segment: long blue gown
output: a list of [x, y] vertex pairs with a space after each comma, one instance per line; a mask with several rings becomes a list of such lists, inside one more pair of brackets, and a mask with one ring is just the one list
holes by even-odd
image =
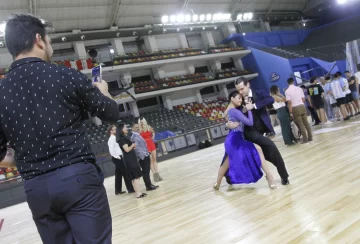
[[238, 127], [230, 131], [225, 141], [225, 150], [229, 158], [229, 169], [226, 174], [227, 179], [229, 180], [231, 184], [245, 184], [254, 183], [261, 179], [263, 175], [261, 168], [261, 160], [259, 154], [256, 149], [253, 143], [245, 140], [243, 135], [244, 129], [244, 125], [251, 126], [253, 125], [253, 117], [251, 111], [248, 112], [248, 118], [240, 111], [232, 107], [228, 112], [229, 121], [235, 122], [239, 122], [240, 124]]

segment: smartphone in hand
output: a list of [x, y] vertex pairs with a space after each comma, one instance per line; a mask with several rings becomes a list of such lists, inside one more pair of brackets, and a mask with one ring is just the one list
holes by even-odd
[[101, 82], [102, 80], [102, 69], [100, 65], [99, 66], [92, 68], [92, 82]]

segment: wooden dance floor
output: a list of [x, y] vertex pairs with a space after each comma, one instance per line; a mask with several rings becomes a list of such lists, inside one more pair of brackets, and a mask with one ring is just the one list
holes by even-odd
[[[218, 193], [211, 188], [216, 179], [218, 168], [223, 155], [223, 144], [160, 163], [161, 174], [165, 180], [159, 184], [159, 189], [149, 193], [146, 199], [136, 199], [131, 195], [114, 196], [114, 176], [105, 180], [113, 218], [113, 243], [162, 243], [166, 244], [179, 243], [251, 243], [360, 243], [360, 159], [359, 152], [360, 136], [360, 119], [354, 119], [349, 122], [338, 122], [328, 126], [324, 129], [314, 128], [314, 143], [289, 147], [284, 146], [280, 137], [275, 138], [286, 163], [290, 176], [291, 186], [282, 186], [275, 168], [271, 165], [272, 171], [277, 180], [278, 189], [270, 191], [264, 178], [254, 185], [238, 186], [232, 191], [228, 191], [225, 179]], [[0, 242], [4, 244], [15, 243], [33, 244], [41, 242], [27, 205], [26, 203], [0, 210], [0, 220], [4, 219], [0, 232]]]

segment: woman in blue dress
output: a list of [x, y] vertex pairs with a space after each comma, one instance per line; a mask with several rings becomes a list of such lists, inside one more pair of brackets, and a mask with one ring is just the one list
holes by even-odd
[[261, 179], [263, 175], [262, 169], [265, 172], [269, 187], [274, 190], [276, 187], [273, 177], [269, 169], [261, 148], [257, 145], [244, 139], [244, 125], [249, 126], [253, 126], [253, 118], [251, 110], [247, 112], [248, 116], [247, 116], [241, 111], [236, 109], [242, 105], [243, 100], [239, 92], [234, 91], [229, 94], [229, 105], [227, 111], [228, 120], [232, 122], [238, 122], [240, 126], [230, 131], [224, 143], [226, 152], [228, 156], [219, 170], [218, 174], [217, 183], [215, 183], [213, 188], [218, 191], [223, 178], [226, 174], [230, 184], [247, 184], [254, 183]]

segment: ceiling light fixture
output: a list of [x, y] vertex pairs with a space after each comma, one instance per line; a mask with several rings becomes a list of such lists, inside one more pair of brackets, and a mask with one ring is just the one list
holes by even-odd
[[338, 5], [339, 4], [343, 4], [347, 3], [347, 0], [337, 0]]
[[207, 14], [206, 17], [206, 21], [211, 21], [212, 19], [212, 14]]
[[178, 33], [180, 30], [180, 28], [175, 29], [177, 30]]
[[206, 17], [204, 14], [201, 14], [199, 18], [200, 21], [204, 21]]
[[1, 23], [0, 26], [0, 33], [5, 33], [6, 23]]
[[192, 28], [191, 26], [190, 31], [193, 31], [193, 27]]
[[183, 14], [179, 14], [178, 16], [177, 14], [177, 22], [179, 23], [183, 23], [184, 21], [184, 15]]
[[170, 17], [170, 21], [171, 23], [175, 23], [176, 21], [176, 16], [175, 15], [171, 15]]
[[193, 22], [197, 22], [199, 20], [199, 16], [195, 14], [192, 16], [192, 20]]
[[202, 30], [205, 30], [206, 28], [207, 27], [202, 27]]
[[185, 22], [191, 22], [191, 15], [185, 15]]
[[161, 19], [162, 23], [168, 23], [169, 19], [170, 18], [166, 15], [164, 15], [164, 17], [163, 15]]

